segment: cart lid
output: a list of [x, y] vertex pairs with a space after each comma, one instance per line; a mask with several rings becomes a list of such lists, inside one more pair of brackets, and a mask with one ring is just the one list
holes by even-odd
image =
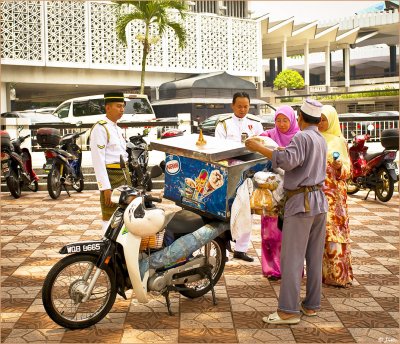
[[245, 147], [243, 143], [236, 142], [231, 140], [220, 139], [210, 136], [203, 135], [207, 143], [202, 146], [195, 145], [200, 134], [191, 134], [155, 141], [150, 141], [150, 149], [157, 150], [172, 154], [191, 158], [207, 162], [215, 162], [236, 157], [250, 153]]

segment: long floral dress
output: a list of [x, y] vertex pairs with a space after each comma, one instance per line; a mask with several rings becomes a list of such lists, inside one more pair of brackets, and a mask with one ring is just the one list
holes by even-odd
[[330, 285], [346, 287], [352, 284], [353, 274], [351, 263], [350, 236], [347, 200], [347, 194], [346, 181], [350, 175], [350, 167], [343, 164], [339, 171], [335, 171], [332, 166], [332, 162], [328, 158], [327, 169], [327, 176], [325, 182], [324, 191], [328, 201], [329, 207], [327, 217], [326, 236], [323, 260], [323, 283]]

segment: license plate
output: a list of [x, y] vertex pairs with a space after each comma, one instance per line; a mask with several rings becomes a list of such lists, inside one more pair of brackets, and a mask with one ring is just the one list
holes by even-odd
[[397, 169], [397, 164], [394, 162], [387, 162], [386, 165], [387, 169]]
[[52, 166], [52, 164], [47, 164], [44, 166], [44, 170], [47, 170], [45, 171], [50, 170], [51, 170]]
[[3, 174], [9, 172], [9, 166], [7, 162], [6, 163], [2, 163], [1, 167], [2, 171]]

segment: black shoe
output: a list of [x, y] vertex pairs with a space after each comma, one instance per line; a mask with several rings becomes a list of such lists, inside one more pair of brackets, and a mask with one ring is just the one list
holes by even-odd
[[234, 258], [240, 259], [248, 262], [253, 262], [254, 260], [255, 259], [249, 256], [244, 252], [241, 252], [235, 251], [233, 257]]
[[231, 246], [231, 242], [229, 239], [226, 243], [226, 248], [229, 252], [233, 253], [233, 251]]

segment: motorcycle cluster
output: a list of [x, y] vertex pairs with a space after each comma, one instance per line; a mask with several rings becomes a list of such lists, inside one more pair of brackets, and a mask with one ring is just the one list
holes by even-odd
[[[63, 188], [70, 196], [67, 186], [72, 187], [75, 191], [80, 192], [84, 189], [84, 177], [82, 171], [82, 151], [77, 143], [77, 139], [82, 135], [86, 133], [86, 131], [70, 133], [61, 137], [59, 129], [51, 128], [39, 128], [36, 134], [37, 141], [41, 148], [45, 149], [44, 153], [46, 161], [43, 167], [44, 171], [47, 175], [47, 189], [51, 198], [57, 199], [60, 195]], [[23, 136], [11, 140], [7, 131], [1, 131], [1, 171], [11, 195], [16, 198], [20, 198], [22, 189], [25, 187], [34, 192], [38, 191], [39, 186], [38, 184], [39, 178], [34, 171], [32, 167], [32, 158], [31, 154], [27, 148], [21, 148], [21, 144], [31, 135]], [[133, 187], [145, 187], [148, 192], [152, 189], [152, 181], [147, 170], [148, 166], [148, 145], [144, 139], [144, 135], [131, 136], [127, 145], [127, 150], [129, 159], [128, 164], [131, 175], [131, 179]]]

